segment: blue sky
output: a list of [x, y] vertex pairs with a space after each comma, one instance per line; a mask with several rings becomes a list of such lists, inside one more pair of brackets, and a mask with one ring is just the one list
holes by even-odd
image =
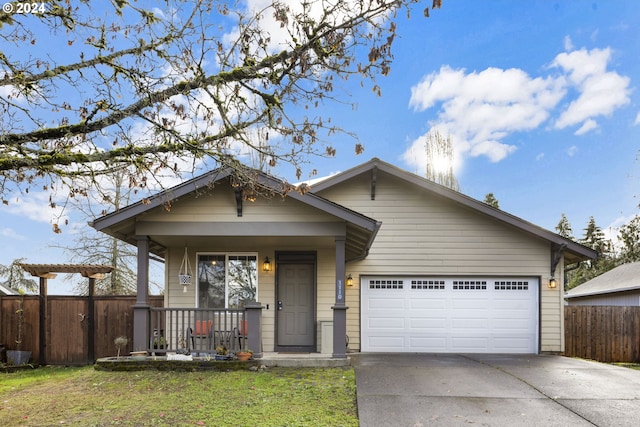
[[[357, 134], [366, 151], [357, 157], [353, 150], [354, 141], [339, 135], [331, 143], [339, 149], [335, 158], [312, 160], [319, 176], [345, 170], [375, 156], [418, 174], [424, 174], [422, 139], [433, 128], [451, 135], [456, 149], [455, 170], [462, 192], [480, 200], [489, 192], [494, 193], [502, 209], [551, 231], [565, 212], [578, 238], [591, 215], [603, 229], [612, 231], [638, 213], [640, 128], [640, 3], [635, 1], [466, 1], [444, 0], [442, 9], [433, 11], [427, 20], [418, 9], [409, 20], [399, 18], [391, 75], [379, 79], [382, 97], [352, 81], [345, 86], [356, 109], [327, 105], [327, 112], [338, 125]], [[33, 263], [70, 262], [63, 251], [52, 246], [64, 245], [85, 224], [71, 213], [71, 222], [60, 235], [51, 232], [52, 210], [46, 207], [48, 195], [43, 192], [0, 208], [0, 235], [4, 244], [0, 248], [0, 263], [7, 265], [20, 256]], [[50, 293], [69, 293], [68, 286], [58, 280], [50, 281]]]

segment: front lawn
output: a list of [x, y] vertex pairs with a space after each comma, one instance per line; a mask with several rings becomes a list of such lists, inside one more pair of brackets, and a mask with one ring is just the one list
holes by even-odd
[[227, 372], [110, 372], [96, 371], [91, 367], [75, 368], [43, 367], [41, 368], [0, 375], [0, 417], [3, 425], [49, 426], [54, 425], [99, 426], [159, 426], [163, 425], [200, 426], [357, 426], [355, 376], [352, 368], [309, 368], [303, 369], [273, 368], [260, 372], [239, 371]]

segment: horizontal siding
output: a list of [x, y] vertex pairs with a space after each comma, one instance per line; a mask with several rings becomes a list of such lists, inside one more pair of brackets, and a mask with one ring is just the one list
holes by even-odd
[[306, 204], [291, 198], [282, 198], [278, 196], [271, 198], [258, 197], [254, 202], [243, 201], [242, 217], [238, 217], [234, 193], [229, 185], [223, 184], [208, 192], [199, 196], [193, 195], [188, 195], [174, 201], [169, 211], [163, 208], [158, 208], [144, 215], [141, 220], [152, 222], [158, 221], [163, 222], [307, 222], [325, 222], [336, 221], [336, 218]]
[[605, 306], [640, 306], [640, 290], [631, 290], [633, 291], [614, 292], [606, 294], [595, 295], [575, 298], [571, 298], [567, 299], [567, 304], [572, 306], [576, 305]]
[[[257, 299], [265, 307], [269, 304], [269, 309], [262, 309], [262, 320], [263, 350], [269, 352], [274, 351], [275, 343], [275, 318], [276, 312], [275, 271], [264, 273], [261, 268], [262, 261], [268, 256], [273, 261], [275, 257], [275, 251], [291, 251], [295, 250], [304, 251], [314, 250], [318, 252], [317, 279], [317, 310], [316, 317], [317, 321], [333, 319], [333, 311], [331, 307], [335, 302], [334, 286], [335, 268], [335, 249], [329, 244], [333, 241], [329, 239], [318, 241], [306, 239], [309, 243], [302, 245], [292, 239], [281, 239], [274, 248], [272, 241], [268, 242], [264, 239], [256, 239], [256, 243], [240, 246], [227, 243], [221, 245], [218, 240], [212, 239], [211, 243], [189, 248], [190, 262], [196, 274], [196, 253], [207, 252], [218, 252], [222, 253], [237, 252], [258, 252], [258, 294]], [[166, 288], [165, 305], [172, 308], [196, 307], [196, 287], [195, 283], [188, 287], [186, 294], [178, 282], [178, 276], [184, 252], [184, 247], [170, 247], [167, 252], [166, 277], [164, 282], [168, 284]]]
[[[442, 197], [433, 194], [389, 175], [378, 172], [374, 200], [370, 199], [370, 181], [367, 174], [353, 178], [350, 182], [322, 191], [319, 195], [383, 222], [367, 259], [347, 264], [347, 274], [353, 274], [355, 287], [347, 292], [348, 316], [348, 330], [352, 348], [359, 348], [360, 301], [358, 288], [359, 275], [479, 275], [532, 276], [541, 278], [541, 317], [540, 322], [542, 351], [558, 352], [563, 350], [563, 324], [561, 286], [553, 290], [546, 288], [550, 271], [550, 246], [548, 242], [525, 233]], [[560, 265], [555, 277], [562, 277]]]

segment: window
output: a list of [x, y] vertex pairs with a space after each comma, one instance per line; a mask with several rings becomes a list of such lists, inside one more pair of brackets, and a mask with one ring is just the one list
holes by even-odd
[[198, 279], [197, 302], [199, 308], [242, 308], [247, 301], [255, 301], [257, 296], [257, 255], [253, 254], [198, 254], [198, 270], [197, 275]]

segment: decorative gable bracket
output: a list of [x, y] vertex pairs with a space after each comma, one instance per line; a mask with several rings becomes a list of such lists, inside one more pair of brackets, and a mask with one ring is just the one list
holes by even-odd
[[373, 167], [371, 170], [371, 177], [370, 190], [371, 200], [375, 200], [376, 194], [377, 171], [377, 167]]
[[242, 218], [243, 214], [243, 192], [241, 188], [239, 187], [235, 187], [234, 190], [236, 203], [237, 211], [237, 216]]

